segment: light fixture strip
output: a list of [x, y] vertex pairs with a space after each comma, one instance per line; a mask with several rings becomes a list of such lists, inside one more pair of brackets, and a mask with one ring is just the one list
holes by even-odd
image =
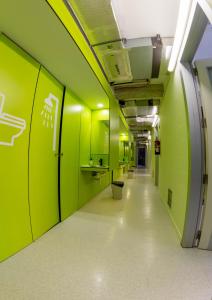
[[180, 6], [179, 11], [177, 25], [176, 29], [174, 42], [172, 50], [171, 57], [169, 63], [168, 70], [169, 72], [173, 72], [174, 70], [179, 57], [179, 55], [181, 48], [186, 29], [189, 17], [192, 4], [193, 1], [197, 1], [195, 0], [181, 0], [180, 2]]

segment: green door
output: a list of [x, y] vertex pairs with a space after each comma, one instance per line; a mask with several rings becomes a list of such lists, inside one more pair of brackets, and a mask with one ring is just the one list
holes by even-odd
[[28, 197], [28, 158], [29, 136], [34, 93], [39, 70], [39, 65], [31, 58], [5, 37], [1, 34], [0, 39], [0, 133], [0, 178], [1, 186], [0, 209], [0, 261], [15, 253], [32, 242], [29, 212]]
[[33, 239], [36, 239], [52, 227], [59, 222], [58, 189], [58, 160], [59, 138], [61, 111], [63, 92], [63, 86], [58, 82], [43, 68], [41, 68], [38, 81], [35, 97], [32, 119], [30, 142], [29, 179], [29, 191], [30, 211], [33, 235]]
[[79, 154], [80, 132], [80, 127], [81, 113], [82, 107], [74, 95], [69, 91], [67, 91], [65, 97], [63, 113], [62, 130], [61, 151], [63, 155], [61, 159], [61, 170], [60, 174], [61, 192], [61, 216], [63, 220], [69, 216], [77, 210], [78, 196], [79, 169]]

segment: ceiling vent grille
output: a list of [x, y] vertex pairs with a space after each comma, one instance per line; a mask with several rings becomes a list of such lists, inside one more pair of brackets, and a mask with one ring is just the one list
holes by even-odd
[[133, 77], [132, 76], [131, 70], [129, 57], [128, 55], [128, 51], [124, 49], [119, 50], [111, 51], [110, 51], [106, 53], [103, 57], [104, 62], [107, 75], [109, 79], [109, 81], [114, 83], [127, 82], [132, 81]]

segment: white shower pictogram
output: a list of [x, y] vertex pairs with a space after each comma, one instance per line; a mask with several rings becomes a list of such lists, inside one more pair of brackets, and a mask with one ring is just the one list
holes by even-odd
[[50, 93], [48, 97], [49, 98], [44, 99], [44, 104], [43, 108], [41, 112], [41, 116], [43, 117], [43, 125], [44, 127], [53, 129], [53, 151], [56, 151], [56, 147], [57, 129], [58, 111], [59, 106], [59, 102], [58, 98], [51, 93]]

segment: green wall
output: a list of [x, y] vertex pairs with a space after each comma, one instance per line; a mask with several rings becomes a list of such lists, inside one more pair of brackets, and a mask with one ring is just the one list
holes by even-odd
[[179, 68], [177, 67], [176, 71], [172, 74], [163, 100], [161, 105], [160, 114], [161, 121], [160, 126], [161, 152], [159, 164], [159, 187], [162, 200], [167, 206], [168, 189], [171, 189], [173, 193], [172, 200], [172, 209], [168, 208], [171, 217], [180, 235], [182, 235], [184, 223], [187, 200], [189, 176], [189, 147], [188, 142], [189, 138], [188, 134], [187, 115], [187, 110], [184, 97]]
[[[60, 177], [61, 183], [61, 195], [60, 199], [61, 203], [61, 214], [62, 220], [64, 220], [106, 187], [110, 184], [111, 176], [111, 172], [108, 172], [102, 175], [100, 179], [96, 179], [91, 172], [84, 172], [79, 168], [84, 165], [88, 165], [90, 160], [91, 154], [92, 119], [92, 114], [94, 113], [93, 117], [97, 120], [102, 119], [101, 115], [102, 111], [95, 111], [93, 112], [75, 95], [71, 91], [67, 90], [65, 96], [62, 125], [62, 130], [61, 151], [63, 154], [61, 161]], [[108, 117], [108, 111], [107, 114], [104, 118]], [[93, 127], [96, 127], [95, 123]], [[96, 128], [95, 128], [94, 132], [96, 132]], [[96, 148], [95, 144], [93, 148]]]
[[79, 162], [80, 154], [79, 156], [80, 144], [80, 135], [81, 113], [83, 107], [78, 98], [70, 91], [66, 89], [63, 112], [62, 128], [61, 147], [61, 153], [64, 155], [61, 157], [60, 174], [60, 185], [61, 193], [60, 197], [61, 203], [61, 219], [64, 220], [65, 219], [77, 210], [78, 206], [79, 182]]
[[[79, 195], [78, 208], [82, 207], [84, 204], [110, 184], [110, 179], [111, 177], [110, 172], [106, 172], [100, 179], [96, 179], [91, 172], [87, 172], [79, 171]], [[91, 149], [90, 145], [91, 137], [92, 113], [91, 110], [85, 106], [84, 107], [81, 114], [81, 121], [80, 144], [80, 166], [89, 164], [91, 153]]]
[[[62, 102], [64, 87], [51, 75], [28, 55], [7, 38], [0, 35], [0, 53], [1, 57], [0, 68], [0, 94], [1, 114], [0, 125], [2, 129], [0, 136], [1, 168], [1, 177], [0, 226], [0, 262], [23, 248], [39, 237], [53, 226], [59, 222], [58, 181], [59, 134]], [[110, 184], [111, 180], [111, 171], [107, 172], [98, 179], [89, 172], [81, 171], [80, 166], [89, 163], [91, 152], [91, 143], [92, 111], [70, 91], [66, 91], [63, 114], [62, 127], [62, 150], [64, 154], [61, 159], [61, 215], [62, 221]], [[104, 134], [108, 139], [108, 129], [105, 123], [101, 123]], [[105, 140], [104, 153], [108, 152], [109, 142]]]
[[[63, 91], [63, 86], [35, 61], [6, 38], [0, 37], [0, 53], [2, 58], [0, 64], [1, 92], [5, 94], [8, 100], [5, 105], [6, 112], [25, 120], [24, 130], [15, 142], [15, 147], [0, 148], [1, 153], [2, 177], [2, 198], [0, 210], [1, 218], [0, 229], [1, 239], [0, 260], [4, 259], [26, 246], [56, 224], [59, 220], [58, 194], [57, 190], [58, 184], [58, 152], [59, 126], [57, 127], [56, 140], [56, 146], [53, 151], [52, 145], [51, 122], [44, 126], [42, 112], [44, 104], [44, 100], [48, 98], [51, 92], [59, 100], [58, 125], [60, 121], [60, 114]], [[91, 152], [91, 139], [92, 113], [90, 109], [83, 104], [83, 99], [79, 99], [69, 91], [66, 92], [62, 133], [62, 149], [64, 156], [61, 160], [61, 178], [65, 179], [61, 184], [61, 213], [62, 221], [110, 184], [112, 171], [119, 170], [119, 121], [120, 109], [111, 89], [85, 39], [62, 1], [55, 1], [47, 0], [54, 9], [86, 58], [85, 63], [89, 63], [94, 72], [101, 83], [104, 92], [110, 100], [110, 143], [102, 150], [106, 153], [109, 146], [111, 169], [98, 179], [90, 173], [81, 171], [80, 166], [89, 163]], [[9, 129], [4, 128], [4, 133], [0, 136], [9, 140], [11, 133]], [[70, 113], [69, 109], [79, 105], [83, 108], [75, 114]], [[18, 126], [12, 128], [14, 132], [20, 124], [18, 120]], [[5, 52], [5, 44], [10, 45]], [[106, 127], [102, 126], [104, 131], [106, 136]], [[93, 98], [92, 92], [88, 97]], [[72, 118], [73, 123], [68, 119]], [[1, 42], [5, 39], [5, 43]]]
[[113, 177], [115, 179], [117, 178], [116, 174], [116, 170], [119, 170], [119, 129], [120, 125], [119, 116], [119, 110], [120, 110], [118, 102], [114, 99], [110, 99], [110, 167], [113, 172], [114, 172]]
[[0, 155], [1, 169], [0, 176], [1, 186], [0, 209], [0, 261], [15, 253], [32, 242], [28, 198], [28, 153], [30, 126], [34, 93], [39, 70], [39, 66], [32, 58], [27, 55], [14, 44], [1, 34], [0, 36], [0, 99], [1, 109], [0, 128]]
[[63, 86], [42, 67], [41, 68], [37, 84], [35, 95], [32, 118], [30, 135], [29, 158], [29, 195], [31, 222], [32, 225], [33, 239], [36, 239], [52, 227], [59, 222], [58, 195], [58, 163], [59, 141], [60, 122], [63, 93]]

